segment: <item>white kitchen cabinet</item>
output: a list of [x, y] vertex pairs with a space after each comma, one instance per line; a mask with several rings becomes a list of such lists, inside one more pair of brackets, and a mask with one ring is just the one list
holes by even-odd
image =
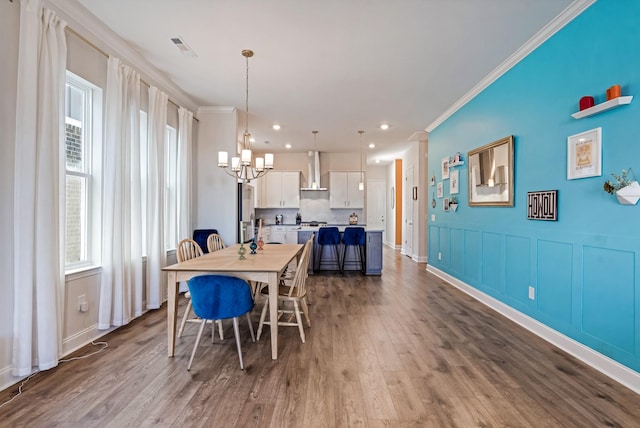
[[259, 192], [257, 208], [300, 208], [300, 171], [274, 171], [272, 170], [263, 177], [258, 180], [258, 192]]
[[270, 237], [269, 241], [265, 241], [265, 242], [269, 242], [286, 243], [287, 227], [285, 226], [271, 226], [270, 229]]
[[345, 208], [349, 209], [364, 208], [364, 190], [359, 190], [359, 184], [362, 179], [361, 171], [329, 171], [330, 181], [330, 208]]
[[271, 227], [269, 226], [263, 226], [262, 229], [262, 235], [263, 241], [264, 243], [271, 242], [271, 238], [270, 231]]
[[285, 240], [287, 244], [297, 244], [298, 242], [298, 234], [299, 226], [287, 226], [286, 233], [286, 240]]

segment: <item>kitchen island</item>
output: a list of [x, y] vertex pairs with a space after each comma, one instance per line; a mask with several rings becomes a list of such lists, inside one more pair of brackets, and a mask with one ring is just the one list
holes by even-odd
[[[362, 225], [355, 226], [365, 227], [365, 275], [382, 275], [382, 230], [379, 229], [371, 230]], [[324, 250], [319, 270], [340, 271], [338, 261], [333, 251]], [[312, 234], [318, 231], [320, 227], [304, 226], [298, 230], [298, 243], [304, 243], [310, 238]], [[358, 271], [359, 269], [356, 263], [356, 252], [350, 249], [346, 254], [345, 267], [345, 271]], [[312, 251], [312, 260], [315, 260], [315, 255], [319, 249], [319, 245], [315, 239]], [[349, 225], [326, 225], [339, 227], [341, 238], [344, 230]], [[341, 255], [344, 250], [344, 246], [340, 244], [337, 249]], [[313, 270], [313, 263], [312, 262], [310, 268], [310, 274]]]

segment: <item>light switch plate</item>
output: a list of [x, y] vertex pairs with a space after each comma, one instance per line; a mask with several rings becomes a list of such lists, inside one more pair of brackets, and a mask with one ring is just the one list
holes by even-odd
[[435, 214], [432, 214], [431, 217], [431, 221], [434, 222], [435, 222], [436, 218]]

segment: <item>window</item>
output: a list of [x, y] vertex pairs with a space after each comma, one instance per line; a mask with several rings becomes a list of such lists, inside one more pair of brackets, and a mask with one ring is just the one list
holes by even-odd
[[94, 216], [99, 214], [99, 210], [96, 186], [99, 186], [99, 181], [96, 177], [95, 158], [100, 152], [93, 147], [98, 147], [99, 139], [94, 137], [99, 134], [100, 122], [93, 119], [100, 116], [101, 104], [101, 89], [67, 71], [65, 94], [65, 140], [66, 166], [65, 170], [66, 192], [65, 221], [65, 265], [67, 271], [96, 263], [95, 256], [100, 253], [93, 248], [98, 244], [99, 233], [92, 233], [95, 227], [99, 231], [99, 224]]
[[[177, 173], [177, 130], [166, 124], [165, 157], [165, 165], [164, 190], [165, 194], [164, 209], [164, 249], [171, 250], [176, 248], [179, 241], [178, 237], [177, 216], [177, 186], [178, 182]], [[141, 198], [143, 203], [141, 209], [143, 228], [143, 255], [147, 256], [147, 195], [148, 147], [148, 114], [141, 110], [140, 113], [140, 136], [142, 157], [141, 162], [142, 192]]]

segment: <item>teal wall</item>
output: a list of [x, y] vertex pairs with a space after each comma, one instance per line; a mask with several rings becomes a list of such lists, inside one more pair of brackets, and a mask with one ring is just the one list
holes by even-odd
[[[467, 165], [456, 167], [460, 172], [459, 209], [455, 212], [444, 212], [442, 198], [430, 213], [436, 215], [436, 221], [429, 221], [429, 264], [640, 373], [640, 206], [621, 205], [601, 188], [611, 172], [631, 167], [640, 174], [640, 0], [599, 0], [429, 134], [429, 176], [435, 174], [436, 182], [441, 181], [440, 160], [461, 151], [465, 161], [470, 150], [510, 135], [515, 136], [515, 207], [468, 207]], [[567, 181], [567, 137], [602, 126], [602, 176]], [[570, 116], [578, 110], [578, 100], [585, 95], [593, 95], [598, 103], [604, 101], [606, 88], [614, 84], [622, 84], [622, 94], [636, 96], [631, 104], [578, 120]], [[527, 192], [558, 189], [558, 221], [527, 221]], [[536, 287], [535, 301], [528, 298], [528, 286]], [[444, 180], [444, 196], [449, 197], [449, 182]], [[436, 188], [429, 187], [429, 201]]]

